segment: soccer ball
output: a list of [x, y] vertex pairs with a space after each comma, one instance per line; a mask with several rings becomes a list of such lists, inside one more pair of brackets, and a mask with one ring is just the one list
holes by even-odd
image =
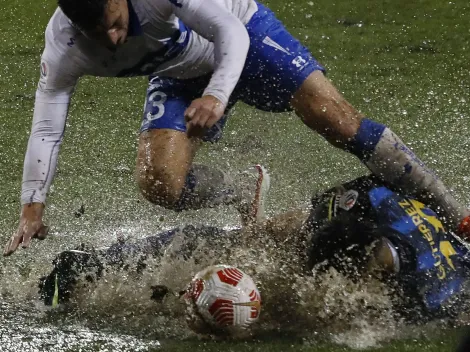
[[233, 336], [243, 336], [249, 333], [249, 327], [258, 320], [261, 308], [261, 296], [251, 277], [235, 267], [220, 265], [208, 267], [195, 275], [190, 284], [184, 296], [187, 306], [187, 321], [190, 328], [200, 334], [216, 335], [227, 334]]

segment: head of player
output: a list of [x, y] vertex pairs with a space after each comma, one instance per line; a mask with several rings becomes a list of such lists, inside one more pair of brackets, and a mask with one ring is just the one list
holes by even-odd
[[129, 25], [129, 15], [128, 2], [125, 0], [58, 0], [58, 4], [64, 13], [81, 32], [87, 37], [100, 43], [104, 46], [110, 49], [115, 49], [126, 41]]
[[381, 277], [388, 274], [393, 275], [398, 274], [400, 270], [400, 258], [396, 247], [388, 238], [388, 234], [368, 219], [360, 218], [348, 213], [343, 213], [329, 220], [316, 229], [304, 229], [303, 231], [311, 233], [310, 242], [307, 248], [307, 270], [321, 270], [327, 267], [333, 267], [349, 277], [359, 277], [365, 274], [379, 273]]

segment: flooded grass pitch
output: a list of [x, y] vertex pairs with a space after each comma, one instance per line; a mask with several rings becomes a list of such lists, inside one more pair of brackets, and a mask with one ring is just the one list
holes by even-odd
[[[141, 238], [180, 224], [203, 223], [219, 226], [236, 226], [239, 220], [232, 208], [211, 209], [178, 214], [150, 205], [139, 194], [133, 176], [138, 132], [147, 84], [146, 78], [110, 79], [85, 77], [79, 84], [71, 106], [64, 143], [61, 150], [57, 175], [48, 200], [46, 220], [51, 226], [51, 237], [0, 261], [0, 351], [197, 351], [347, 351], [367, 348], [371, 351], [453, 351], [460, 327], [470, 323], [465, 315], [458, 321], [407, 327], [389, 312], [386, 296], [374, 285], [357, 287], [337, 277], [325, 278], [325, 286], [320, 288], [301, 283], [259, 275], [263, 293], [268, 299], [256, 340], [245, 342], [216, 342], [197, 339], [187, 328], [178, 302], [167, 302], [166, 307], [159, 307], [146, 298], [153, 277], [177, 278], [170, 283], [176, 287], [195, 272], [196, 267], [179, 267], [171, 263], [147, 273], [146, 281], [112, 275], [91, 292], [85, 290], [68, 311], [50, 313], [37, 303], [37, 279], [48, 272], [55, 254], [84, 242], [97, 246], [109, 245], [119, 237]], [[459, 201], [470, 204], [469, 180], [470, 82], [468, 17], [470, 6], [466, 1], [439, 1], [435, 0], [374, 2], [364, 0], [338, 1], [291, 1], [271, 0], [267, 2], [296, 37], [303, 41], [327, 68], [328, 75], [350, 101], [368, 116], [390, 126], [452, 188]], [[308, 131], [296, 117], [290, 114], [277, 115], [259, 112], [239, 104], [227, 124], [224, 137], [219, 144], [204, 147], [197, 160], [234, 171], [259, 162], [268, 167], [272, 175], [272, 190], [267, 209], [272, 214], [307, 203], [312, 193], [363, 174], [367, 171], [355, 158], [331, 147], [320, 137]], [[39, 74], [39, 62], [44, 43], [44, 29], [55, 8], [55, 1], [5, 0], [0, 5], [0, 152], [0, 211], [0, 241], [4, 244], [17, 227], [23, 159], [31, 124], [35, 90]], [[241, 249], [234, 261], [246, 266], [262, 264], [267, 270], [283, 266], [259, 255], [255, 260]], [[286, 321], [276, 320], [276, 308], [284, 310], [295, 307]], [[282, 297], [295, 297], [291, 305]], [[364, 313], [363, 301], [372, 309]]]

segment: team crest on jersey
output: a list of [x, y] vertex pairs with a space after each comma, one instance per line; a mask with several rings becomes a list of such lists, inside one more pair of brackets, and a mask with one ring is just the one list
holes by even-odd
[[358, 196], [358, 192], [354, 190], [349, 190], [342, 195], [341, 196], [339, 200], [338, 207], [344, 210], [348, 211], [353, 208], [353, 207], [356, 203]]

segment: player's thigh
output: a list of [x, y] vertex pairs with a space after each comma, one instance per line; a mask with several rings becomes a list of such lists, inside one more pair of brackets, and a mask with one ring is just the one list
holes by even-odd
[[151, 201], [160, 205], [169, 206], [177, 202], [184, 186], [189, 169], [196, 151], [202, 142], [217, 142], [222, 136], [223, 130], [227, 116], [226, 114], [211, 128], [207, 130], [198, 138], [188, 138], [186, 131], [185, 111], [193, 99], [201, 96], [208, 83], [210, 77], [202, 77], [186, 80], [182, 80], [167, 78], [151, 77], [148, 88], [140, 134], [137, 161], [137, 178], [139, 186], [144, 196]]
[[294, 94], [292, 99], [291, 104], [296, 113], [307, 126], [321, 134], [325, 137], [333, 144], [339, 146], [343, 146], [354, 137], [358, 129], [363, 116], [343, 97], [329, 80], [324, 75], [321, 71], [313, 71], [305, 80]]

